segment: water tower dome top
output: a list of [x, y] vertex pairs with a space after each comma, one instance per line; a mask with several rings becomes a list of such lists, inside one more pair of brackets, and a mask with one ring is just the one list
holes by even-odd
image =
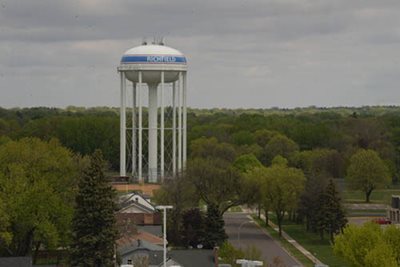
[[159, 63], [164, 64], [186, 64], [186, 59], [184, 55], [179, 51], [173, 48], [164, 45], [154, 44], [148, 45], [143, 45], [132, 48], [126, 51], [123, 56], [121, 60], [121, 64], [155, 64]]

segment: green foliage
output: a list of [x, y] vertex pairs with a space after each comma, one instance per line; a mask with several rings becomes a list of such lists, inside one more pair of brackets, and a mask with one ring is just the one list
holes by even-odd
[[248, 131], [239, 131], [232, 134], [232, 142], [237, 145], [241, 146], [242, 145], [250, 145], [254, 143], [255, 141], [254, 137], [252, 133]]
[[258, 160], [254, 154], [246, 154], [238, 157], [233, 164], [233, 166], [241, 172], [244, 173], [254, 168], [258, 168], [263, 166], [259, 160]]
[[168, 211], [169, 216], [167, 216], [168, 222], [167, 226], [168, 240], [170, 243], [178, 246], [182, 245], [182, 241], [181, 236], [182, 218], [184, 210], [189, 208], [198, 206], [199, 200], [199, 196], [195, 193], [195, 189], [189, 178], [185, 174], [181, 174], [173, 179], [166, 180], [159, 190], [156, 191], [152, 201], [160, 205], [172, 205], [173, 209], [170, 211]]
[[393, 254], [395, 257], [396, 261], [400, 264], [400, 230], [399, 228], [394, 226], [389, 226], [391, 227], [387, 227], [383, 233], [383, 237], [387, 244], [389, 245], [392, 250]]
[[227, 238], [228, 237], [225, 232], [224, 227], [224, 221], [221, 213], [216, 205], [211, 204], [207, 206], [207, 210], [205, 222], [205, 232], [206, 230], [205, 239], [205, 248], [213, 249], [216, 246], [221, 246]]
[[322, 175], [317, 176], [313, 175], [308, 177], [305, 184], [305, 188], [301, 195], [299, 203], [298, 212], [298, 219], [304, 222], [306, 226], [306, 231], [317, 232], [318, 230], [319, 220], [320, 216], [320, 212], [323, 208], [323, 204], [320, 200], [322, 199], [322, 195], [326, 188], [328, 183], [326, 176]]
[[8, 246], [10, 243], [12, 239], [12, 232], [8, 229], [10, 224], [8, 214], [6, 213], [5, 206], [3, 201], [0, 201], [0, 246]]
[[380, 243], [382, 244], [378, 244], [370, 251], [368, 253], [365, 257], [365, 267], [393, 267], [398, 266], [398, 265], [395, 258], [393, 254], [392, 248], [388, 245], [384, 243]]
[[236, 260], [244, 258], [244, 252], [239, 249], [236, 249], [233, 245], [226, 241], [220, 246], [219, 253], [219, 257], [221, 257], [223, 263], [230, 264], [232, 265], [230, 266], [236, 266]]
[[182, 216], [182, 227], [181, 231], [182, 241], [183, 245], [187, 247], [190, 246], [196, 248], [199, 244], [203, 244], [204, 240], [205, 230], [204, 220], [202, 212], [197, 208], [192, 208], [185, 211]]
[[350, 160], [350, 164], [348, 168], [346, 178], [348, 182], [350, 189], [360, 190], [364, 192], [366, 196], [366, 202], [369, 202], [371, 192], [375, 189], [383, 188], [384, 186], [389, 184], [391, 180], [388, 169], [386, 165], [375, 151], [371, 150], [360, 149], [352, 156]]
[[266, 161], [264, 164], [269, 165], [274, 157], [278, 156], [279, 155], [284, 157], [288, 159], [294, 153], [299, 150], [298, 146], [295, 142], [284, 135], [280, 134], [277, 134], [269, 140], [265, 147]]
[[[359, 148], [371, 149], [375, 150], [388, 166], [395, 183], [400, 175], [399, 122], [399, 116], [400, 112], [398, 107], [379, 107], [341, 108], [319, 108], [313, 107], [290, 109], [238, 109], [234, 110], [224, 109], [189, 109], [188, 118], [188, 143], [200, 138], [214, 138], [222, 143], [229, 144], [235, 149], [234, 154], [246, 154], [253, 153], [264, 165], [269, 165], [271, 160], [277, 153], [264, 149], [274, 136], [284, 135], [295, 142], [301, 150], [314, 150], [320, 148], [324, 148], [337, 151], [344, 162]], [[119, 134], [118, 129], [119, 121], [117, 108], [98, 107], [94, 108], [70, 107], [65, 109], [47, 108], [28, 108], [0, 109], [0, 136], [7, 136], [13, 139], [30, 136], [34, 136], [46, 140], [57, 138], [66, 146], [75, 152], [84, 155], [92, 153], [96, 148], [101, 149], [105, 157], [114, 170], [118, 170], [118, 147]], [[343, 167], [330, 165], [329, 172], [334, 177], [343, 177]], [[189, 149], [189, 159], [192, 151]]]
[[204, 158], [202, 159], [217, 158], [228, 162], [232, 162], [235, 160], [236, 154], [235, 150], [233, 146], [227, 143], [219, 143], [216, 138], [206, 138], [202, 137], [191, 142], [190, 146], [191, 154], [191, 158]]
[[345, 228], [343, 233], [335, 237], [334, 252], [341, 256], [354, 267], [362, 267], [366, 266], [371, 267], [376, 267], [385, 266], [390, 267], [398, 266], [399, 264], [397, 241], [393, 243], [392, 234], [399, 234], [399, 230], [394, 228], [396, 226], [390, 226], [382, 231], [381, 227], [377, 224], [373, 223], [367, 223], [362, 226], [349, 225], [349, 226]]
[[[10, 141], [0, 146], [0, 204], [0, 218], [5, 224], [1, 223], [0, 232], [3, 231], [0, 252], [3, 256], [24, 256], [32, 253], [33, 248], [43, 247], [49, 249], [68, 246], [70, 223], [73, 210], [72, 202], [76, 185], [76, 179], [78, 171], [77, 165], [74, 161], [71, 152], [60, 145], [58, 141], [52, 140], [45, 142], [35, 138], [24, 138], [18, 141]], [[36, 260], [36, 253], [33, 253], [34, 261]]]
[[331, 149], [321, 149], [317, 148], [319, 149], [307, 150], [295, 153], [294, 153], [290, 159], [293, 165], [304, 170], [307, 175], [314, 175], [327, 174], [335, 178], [342, 178], [344, 175], [344, 161], [342, 156], [337, 150]]
[[347, 222], [344, 209], [341, 204], [341, 200], [332, 179], [330, 179], [329, 183], [323, 192], [319, 196], [320, 207], [317, 211], [317, 228], [319, 231], [322, 239], [325, 231], [329, 233], [331, 241], [334, 242], [334, 235], [335, 235], [342, 231]]
[[114, 201], [115, 192], [108, 182], [104, 174], [105, 163], [103, 159], [102, 154], [99, 150], [96, 150], [91, 157], [89, 167], [84, 171], [79, 183], [79, 189], [75, 201], [76, 205], [72, 225], [72, 237], [73, 241], [71, 247], [71, 264], [74, 266], [114, 266], [114, 256], [115, 242], [117, 235], [114, 212], [116, 209], [116, 205]]
[[217, 206], [221, 214], [228, 210], [231, 207], [245, 203], [249, 197], [247, 190], [243, 190], [245, 185], [243, 178], [237, 170], [232, 167], [230, 163], [219, 158], [196, 158], [188, 161], [187, 166], [187, 175], [194, 187], [195, 191], [204, 202], [208, 205], [212, 205]]
[[261, 252], [254, 246], [247, 246], [244, 250], [236, 248], [231, 244], [229, 242], [225, 241], [221, 246], [219, 250], [219, 256], [222, 260], [220, 261], [227, 264], [231, 264], [233, 266], [237, 266], [236, 261], [238, 259], [260, 260], [261, 260]]
[[281, 160], [275, 160], [279, 163], [273, 165], [262, 172], [260, 178], [263, 182], [263, 196], [268, 204], [268, 208], [276, 214], [279, 229], [279, 233], [281, 236], [282, 228], [282, 222], [285, 212], [289, 212], [296, 209], [301, 194], [304, 189], [304, 185], [306, 180], [302, 171], [298, 169], [286, 166]]

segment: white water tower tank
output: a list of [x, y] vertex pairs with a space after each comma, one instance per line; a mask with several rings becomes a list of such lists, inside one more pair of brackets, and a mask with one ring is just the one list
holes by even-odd
[[[187, 63], [186, 58], [180, 51], [162, 44], [144, 44], [127, 50], [122, 57], [118, 70], [121, 76], [121, 124], [120, 171], [120, 176], [127, 176], [127, 171], [130, 172], [132, 177], [140, 182], [147, 181], [153, 183], [163, 180], [167, 176], [174, 176], [183, 169], [186, 161], [186, 79]], [[164, 99], [167, 92], [165, 88], [166, 84], [172, 84], [172, 102], [171, 107], [173, 112], [171, 125], [166, 130], [164, 119], [165, 112]], [[132, 82], [133, 93], [132, 114], [132, 126], [129, 130], [126, 125], [126, 79]], [[142, 92], [145, 86], [148, 91], [148, 128], [143, 128], [142, 107]], [[165, 131], [172, 131], [171, 151], [165, 151]], [[147, 146], [147, 155], [143, 155], [143, 145], [147, 145], [143, 139], [143, 131], [148, 131]], [[126, 131], [131, 130], [131, 145], [126, 143]], [[128, 161], [131, 168], [127, 170], [127, 162], [126, 151], [132, 151]], [[142, 169], [144, 161], [147, 165], [147, 171]], [[166, 171], [166, 166], [171, 166], [170, 171]], [[160, 111], [160, 121], [157, 120]]]

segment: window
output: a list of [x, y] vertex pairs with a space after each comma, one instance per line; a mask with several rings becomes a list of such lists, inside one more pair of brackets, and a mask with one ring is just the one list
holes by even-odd
[[132, 264], [132, 260], [130, 259], [128, 259], [127, 262], [127, 264]]

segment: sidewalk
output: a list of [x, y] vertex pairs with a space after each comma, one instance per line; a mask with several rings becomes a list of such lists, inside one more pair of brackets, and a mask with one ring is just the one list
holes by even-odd
[[[310, 252], [307, 250], [302, 246], [295, 240], [288, 235], [287, 233], [282, 230], [282, 237], [284, 238], [290, 243], [303, 254], [315, 264], [324, 266], [324, 264], [319, 260]], [[269, 226], [277, 232], [279, 231], [279, 230], [278, 226], [274, 224], [270, 219], [268, 223], [270, 225]], [[243, 208], [242, 207], [243, 211], [253, 214], [256, 213], [252, 210], [247, 208]], [[265, 219], [265, 215], [261, 215], [261, 217], [264, 221]]]

